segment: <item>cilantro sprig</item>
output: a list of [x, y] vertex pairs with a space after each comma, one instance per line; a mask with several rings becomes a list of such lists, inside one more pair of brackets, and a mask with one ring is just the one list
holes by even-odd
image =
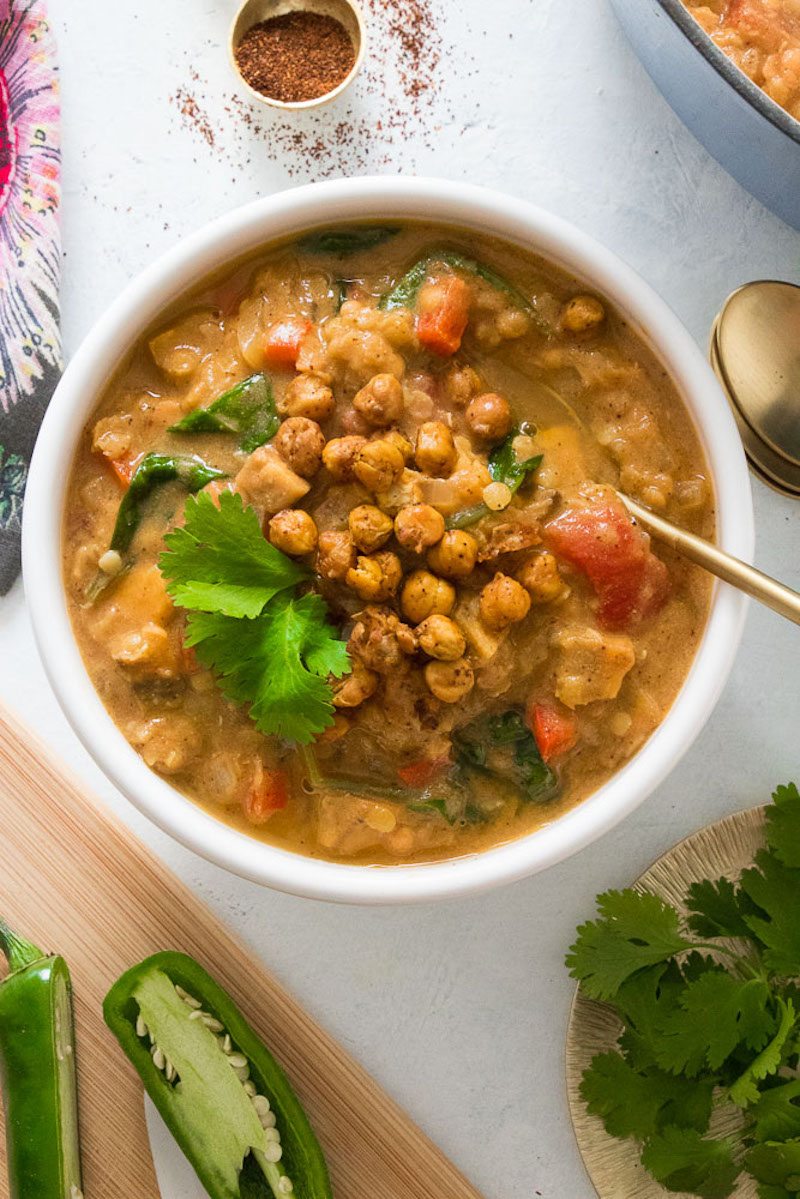
[[313, 593], [297, 595], [297, 587], [311, 578], [308, 571], [272, 546], [263, 536], [255, 510], [244, 506], [240, 495], [224, 491], [216, 504], [206, 492], [188, 500], [183, 525], [167, 535], [159, 566], [175, 604], [187, 610], [186, 646], [194, 648], [200, 662], [214, 672], [222, 692], [233, 702], [249, 706], [249, 714], [261, 732], [306, 745], [333, 723], [332, 691], [327, 676], [342, 677], [350, 668], [345, 643], [338, 639], [328, 621], [327, 607], [321, 597]]
[[[597, 898], [598, 918], [581, 926], [566, 961], [586, 997], [611, 1005], [624, 1024], [616, 1049], [597, 1055], [584, 1074], [580, 1091], [589, 1111], [600, 1118], [610, 1136], [639, 1142], [643, 1167], [668, 1191], [687, 1192], [709, 1199], [727, 1199], [744, 1171], [758, 1181], [760, 1199], [800, 1194], [800, 990], [795, 982], [800, 976], [800, 791], [792, 784], [777, 788], [766, 817], [766, 846], [738, 880], [706, 880], [693, 884], [685, 899], [686, 916], [653, 894], [631, 890], [608, 892]], [[717, 1116], [727, 1111], [734, 1118], [725, 1120], [727, 1136], [717, 1135]]]

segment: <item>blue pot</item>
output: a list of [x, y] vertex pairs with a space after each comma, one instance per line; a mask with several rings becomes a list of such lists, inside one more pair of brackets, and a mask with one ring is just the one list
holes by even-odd
[[750, 193], [790, 224], [800, 230], [800, 123], [775, 103], [722, 53], [678, 0], [610, 0], [613, 7], [638, 57], [671, 106], [705, 147]]

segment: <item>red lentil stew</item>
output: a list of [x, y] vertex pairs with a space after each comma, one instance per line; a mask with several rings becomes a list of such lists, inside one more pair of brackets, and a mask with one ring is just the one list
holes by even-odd
[[74, 460], [64, 531], [64, 572], [74, 629], [91, 676], [111, 716], [148, 765], [218, 817], [265, 840], [311, 856], [373, 864], [421, 861], [478, 852], [528, 833], [593, 793], [640, 748], [668, 711], [691, 665], [706, 619], [710, 589], [703, 574], [659, 549], [631, 523], [613, 489], [617, 487], [703, 536], [714, 536], [713, 494], [698, 437], [675, 389], [642, 340], [613, 308], [550, 264], [493, 239], [411, 223], [401, 227], [350, 226], [275, 247], [198, 289], [139, 340], [103, 396]]
[[712, 39], [735, 64], [774, 101], [800, 120], [800, 2], [796, 0], [683, 0], [687, 8]]

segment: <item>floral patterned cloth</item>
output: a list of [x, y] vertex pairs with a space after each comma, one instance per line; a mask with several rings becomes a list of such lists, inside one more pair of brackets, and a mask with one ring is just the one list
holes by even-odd
[[18, 574], [21, 512], [29, 461], [41, 420], [61, 370], [58, 297], [61, 256], [59, 225], [60, 188], [59, 91], [53, 39], [42, 0], [0, 0], [0, 595], [7, 591]]

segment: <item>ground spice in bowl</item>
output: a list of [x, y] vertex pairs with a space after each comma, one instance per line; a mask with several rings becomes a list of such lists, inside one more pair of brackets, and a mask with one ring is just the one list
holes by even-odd
[[350, 73], [355, 63], [356, 53], [353, 42], [344, 26], [335, 18], [315, 11], [297, 10], [259, 22], [245, 33], [235, 50], [236, 63], [246, 83], [267, 98], [285, 103], [294, 103], [317, 99], [333, 91]]

